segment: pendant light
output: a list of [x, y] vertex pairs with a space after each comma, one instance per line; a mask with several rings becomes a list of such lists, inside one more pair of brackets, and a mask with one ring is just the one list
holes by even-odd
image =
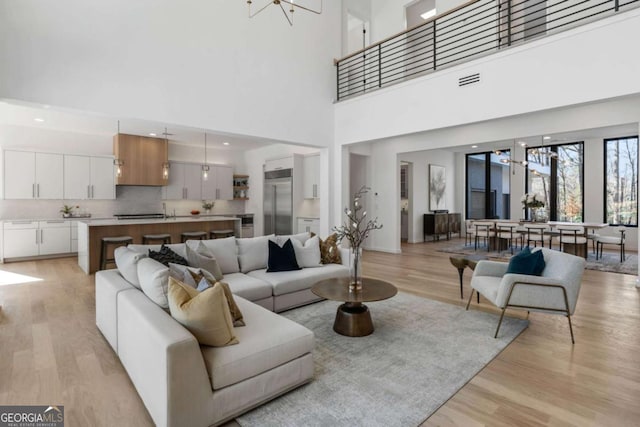
[[205, 131], [204, 136], [204, 163], [202, 166], [202, 178], [203, 182], [208, 180], [209, 166], [207, 163], [207, 134]]
[[[169, 176], [169, 173], [170, 165], [168, 162], [164, 162], [162, 166], [162, 175], [164, 180], [168, 180]], [[168, 148], [168, 134], [166, 126], [164, 130], [165, 140]]]
[[[113, 163], [116, 167], [116, 176], [117, 178], [121, 178], [123, 174], [123, 171], [124, 161], [118, 158], [113, 159]], [[117, 124], [117, 135], [121, 134], [120, 133], [120, 122], [118, 119]]]

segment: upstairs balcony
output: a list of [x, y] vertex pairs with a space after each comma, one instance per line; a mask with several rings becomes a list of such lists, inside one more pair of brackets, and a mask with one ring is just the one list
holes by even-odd
[[[339, 101], [431, 73], [515, 46], [638, 7], [639, 0], [474, 0], [427, 20], [420, 25], [390, 37], [336, 61], [337, 75], [337, 100]], [[479, 82], [479, 75], [472, 74], [459, 79], [459, 85], [464, 86]]]

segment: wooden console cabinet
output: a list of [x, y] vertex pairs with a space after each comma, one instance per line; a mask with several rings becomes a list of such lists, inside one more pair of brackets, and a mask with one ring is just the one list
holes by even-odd
[[453, 233], [461, 234], [461, 213], [435, 213], [433, 214], [424, 214], [423, 219], [424, 240], [427, 241], [427, 236], [429, 235], [433, 237], [433, 241], [439, 240], [441, 235], [446, 235], [448, 241]]

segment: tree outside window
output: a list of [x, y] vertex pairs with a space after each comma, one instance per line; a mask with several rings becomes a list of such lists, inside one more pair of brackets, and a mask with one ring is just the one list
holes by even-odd
[[605, 221], [612, 225], [628, 225], [637, 226], [638, 221], [638, 136], [621, 138], [609, 139], [604, 140], [605, 150]]

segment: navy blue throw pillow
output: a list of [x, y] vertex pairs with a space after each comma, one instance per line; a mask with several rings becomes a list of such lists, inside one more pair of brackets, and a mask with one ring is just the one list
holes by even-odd
[[268, 246], [269, 250], [268, 259], [268, 265], [267, 272], [274, 272], [298, 270], [301, 269], [297, 262], [293, 245], [289, 238], [282, 247], [269, 239]]
[[540, 276], [545, 268], [545, 263], [543, 254], [541, 250], [532, 252], [528, 246], [511, 258], [509, 262], [508, 268], [506, 273], [520, 274]]

